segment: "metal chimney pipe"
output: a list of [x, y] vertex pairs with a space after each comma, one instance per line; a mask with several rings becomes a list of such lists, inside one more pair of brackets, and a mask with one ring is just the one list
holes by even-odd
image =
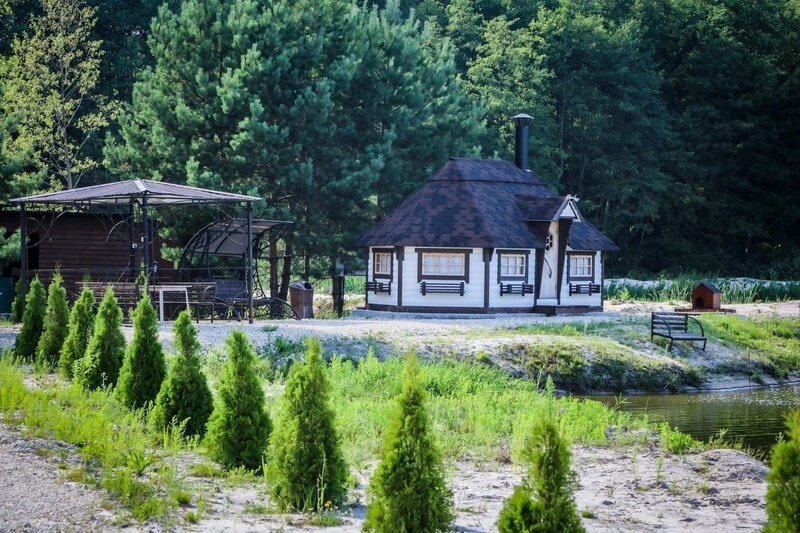
[[516, 125], [515, 158], [515, 163], [521, 170], [528, 170], [528, 158], [529, 128], [532, 117], [523, 113], [521, 113], [511, 118], [513, 119]]

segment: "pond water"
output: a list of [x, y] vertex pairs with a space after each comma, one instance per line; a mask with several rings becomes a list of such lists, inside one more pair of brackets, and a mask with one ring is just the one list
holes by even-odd
[[[768, 452], [780, 433], [785, 433], [785, 417], [789, 411], [800, 408], [800, 386], [693, 394], [653, 395], [638, 395], [624, 397], [619, 409], [642, 416], [646, 415], [650, 421], [658, 423], [666, 421], [672, 426], [704, 442], [723, 429], [727, 430], [726, 439], [741, 439], [745, 447], [764, 453]], [[618, 404], [619, 396], [587, 396], [587, 398], [601, 401], [613, 407]]]

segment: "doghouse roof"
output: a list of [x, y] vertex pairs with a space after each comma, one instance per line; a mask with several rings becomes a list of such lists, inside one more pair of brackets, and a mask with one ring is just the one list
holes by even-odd
[[534, 172], [524, 171], [508, 161], [452, 158], [421, 187], [363, 236], [360, 242], [362, 246], [408, 246], [502, 248], [543, 248], [549, 229], [549, 223], [560, 218], [573, 218], [568, 244], [573, 250], [590, 250], [613, 251], [618, 250], [615, 244], [579, 215], [574, 197], [558, 196]]
[[698, 289], [701, 288], [705, 288], [709, 290], [713, 293], [719, 293], [723, 292], [712, 283], [703, 281], [698, 284], [693, 290], [693, 291]]

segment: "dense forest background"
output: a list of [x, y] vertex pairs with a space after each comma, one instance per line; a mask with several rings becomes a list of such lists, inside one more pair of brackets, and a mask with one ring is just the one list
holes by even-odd
[[[289, 257], [312, 256], [319, 265], [358, 252], [357, 237], [453, 155], [513, 158], [512, 114], [532, 114], [531, 166], [559, 192], [579, 195], [582, 212], [622, 248], [606, 262], [611, 273], [641, 275], [680, 270], [785, 278], [800, 278], [800, 0], [414, 0], [356, 3], [345, 0], [169, 0], [0, 0], [0, 203], [18, 195], [136, 177], [150, 178], [263, 196], [255, 216], [295, 221], [282, 253]], [[19, 250], [13, 236], [0, 236], [0, 261]], [[180, 228], [197, 226], [190, 218]]]

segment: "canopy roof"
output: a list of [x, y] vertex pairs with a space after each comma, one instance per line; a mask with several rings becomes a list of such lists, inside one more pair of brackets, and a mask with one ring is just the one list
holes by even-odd
[[[235, 218], [224, 221], [214, 222], [206, 226], [191, 239], [185, 248], [185, 254], [203, 254], [221, 256], [243, 257], [246, 251], [247, 241], [247, 219]], [[266, 232], [274, 228], [286, 226], [292, 224], [291, 222], [260, 219], [252, 219], [252, 235], [254, 243], [258, 243]]]
[[252, 202], [262, 200], [257, 197], [230, 193], [143, 179], [129, 180], [85, 187], [12, 199], [12, 203], [27, 204], [96, 205], [125, 205], [133, 203], [142, 203], [146, 197], [148, 205], [235, 203]]

